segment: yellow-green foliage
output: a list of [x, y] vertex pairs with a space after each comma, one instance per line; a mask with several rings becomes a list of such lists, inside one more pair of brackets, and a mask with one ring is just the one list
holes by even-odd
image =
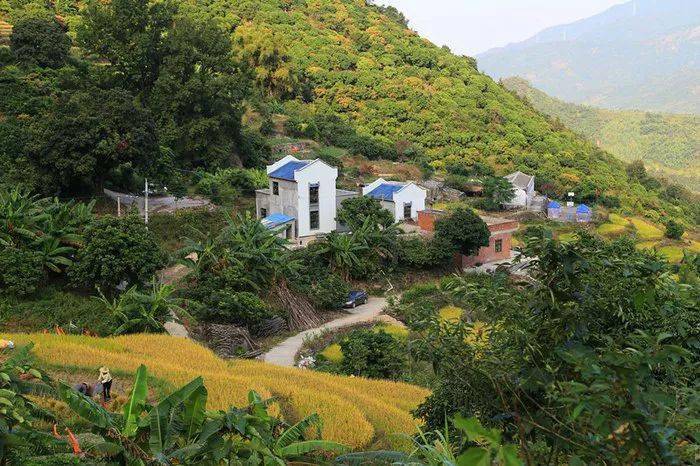
[[373, 330], [375, 332], [383, 331], [396, 338], [400, 340], [406, 339], [409, 333], [408, 329], [405, 327], [400, 325], [383, 323], [374, 327]]
[[440, 309], [439, 314], [441, 320], [448, 322], [455, 322], [461, 319], [462, 315], [464, 311], [460, 308], [455, 306], [447, 306]]
[[671, 263], [680, 262], [683, 258], [683, 248], [678, 246], [672, 245], [667, 246], [663, 246], [657, 250]]
[[626, 231], [626, 227], [622, 225], [611, 223], [606, 223], [599, 226], [597, 230], [601, 236], [612, 237], [618, 236], [622, 234]]
[[324, 349], [320, 354], [330, 361], [337, 364], [343, 361], [343, 354], [340, 345], [337, 343], [333, 343]]
[[629, 218], [629, 220], [635, 228], [637, 237], [642, 240], [647, 240], [658, 239], [663, 238], [664, 232], [659, 228], [653, 224], [647, 221], [637, 217]]
[[[373, 447], [382, 448], [407, 445], [395, 440], [394, 433], [414, 433], [416, 424], [410, 412], [430, 393], [425, 389], [402, 383], [374, 380], [357, 377], [351, 378], [306, 370], [273, 366], [259, 361], [247, 360], [226, 361], [217, 357], [209, 350], [189, 340], [170, 337], [166, 335], [131, 335], [112, 338], [96, 338], [72, 335], [64, 336], [44, 334], [15, 334], [7, 337], [21, 344], [35, 342], [34, 352], [42, 362], [56, 366], [73, 366], [95, 371], [104, 364], [116, 372], [134, 372], [141, 363], [146, 364], [151, 375], [176, 385], [181, 385], [202, 374], [209, 393], [209, 408], [216, 409], [245, 404], [247, 391], [255, 390], [265, 397], [276, 396], [280, 401], [278, 411], [286, 420], [293, 422], [316, 411], [324, 421], [323, 438], [341, 442], [356, 449]], [[119, 382], [117, 378], [114, 389], [118, 394]]]
[[565, 233], [561, 233], [557, 235], [557, 238], [560, 242], [565, 243], [569, 243], [575, 241], [579, 237], [573, 232], [569, 232]]
[[619, 225], [626, 227], [630, 225], [630, 222], [625, 218], [620, 215], [614, 213], [610, 213], [608, 218], [608, 222], [612, 224]]

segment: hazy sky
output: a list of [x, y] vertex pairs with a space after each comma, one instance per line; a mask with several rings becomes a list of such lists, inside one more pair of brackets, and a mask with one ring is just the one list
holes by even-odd
[[404, 13], [409, 20], [409, 26], [438, 45], [448, 45], [455, 53], [474, 55], [492, 48], [523, 40], [548, 27], [571, 22], [594, 15], [616, 4], [623, 3], [629, 0], [376, 0], [377, 4], [392, 5]]

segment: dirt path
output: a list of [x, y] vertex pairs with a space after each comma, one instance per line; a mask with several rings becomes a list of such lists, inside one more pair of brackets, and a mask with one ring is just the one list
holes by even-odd
[[[161, 283], [168, 285], [173, 285], [185, 276], [190, 271], [187, 267], [181, 264], [177, 264], [173, 266], [159, 271], [159, 279]], [[186, 327], [179, 322], [177, 316], [174, 312], [171, 312], [172, 320], [165, 323], [164, 326], [167, 333], [172, 336], [179, 337], [189, 338], [189, 333]], [[187, 257], [196, 260], [197, 257], [195, 253], [193, 253]]]
[[370, 297], [367, 304], [358, 307], [349, 311], [350, 315], [333, 320], [318, 327], [304, 331], [285, 340], [260, 357], [265, 362], [281, 366], [294, 366], [294, 360], [296, 355], [301, 348], [305, 340], [313, 337], [325, 331], [345, 327], [356, 324], [376, 320], [387, 304], [386, 298]]

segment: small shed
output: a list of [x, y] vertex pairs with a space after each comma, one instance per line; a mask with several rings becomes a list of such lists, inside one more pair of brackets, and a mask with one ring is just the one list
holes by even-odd
[[588, 206], [584, 204], [580, 204], [576, 210], [576, 221], [580, 223], [587, 223], [591, 221], [592, 215], [592, 211]]
[[547, 214], [548, 218], [555, 219], [560, 219], [561, 217], [561, 206], [558, 202], [554, 201], [550, 201], [547, 205]]

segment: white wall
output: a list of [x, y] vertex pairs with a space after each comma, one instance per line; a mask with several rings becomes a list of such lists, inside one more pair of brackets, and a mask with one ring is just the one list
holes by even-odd
[[427, 191], [413, 183], [410, 183], [401, 190], [395, 193], [393, 197], [394, 213], [395, 221], [399, 222], [404, 219], [403, 210], [404, 212], [404, 204], [410, 202], [411, 204], [411, 215], [412, 219], [416, 220], [418, 215], [418, 211], [425, 210], [425, 204]]
[[[298, 236], [300, 237], [330, 232], [336, 230], [336, 181], [338, 173], [337, 168], [332, 167], [318, 160], [295, 172], [295, 177], [297, 184], [298, 206]], [[310, 230], [310, 223], [309, 214], [310, 210], [309, 197], [309, 184], [319, 184], [319, 230]]]
[[514, 198], [505, 205], [512, 206], [523, 206], [523, 207], [527, 205], [527, 194], [525, 190], [516, 188], [514, 191]]

